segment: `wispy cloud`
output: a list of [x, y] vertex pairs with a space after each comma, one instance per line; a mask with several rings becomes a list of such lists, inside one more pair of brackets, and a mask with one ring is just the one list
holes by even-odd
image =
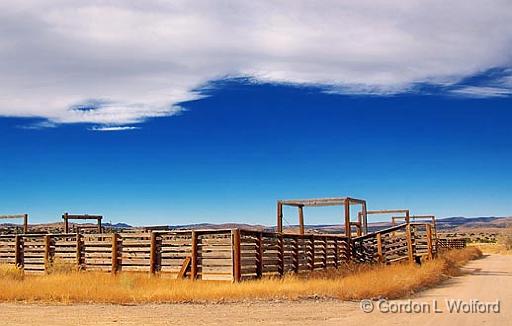
[[[247, 76], [257, 81], [282, 83], [322, 85], [331, 92], [355, 94], [392, 94], [409, 91], [414, 84], [453, 85], [467, 77], [494, 67], [509, 66], [512, 60], [512, 2], [496, 0], [478, 3], [463, 0], [445, 1], [358, 0], [340, 1], [328, 0], [319, 2], [306, 0], [213, 2], [180, 0], [169, 2], [153, 0], [138, 2], [116, 0], [107, 2], [96, 0], [81, 2], [62, 0], [41, 0], [37, 1], [0, 2], [0, 116], [42, 117], [53, 123], [88, 123], [100, 126], [123, 126], [142, 122], [149, 118], [173, 115], [181, 111], [179, 103], [199, 98], [200, 93], [192, 91], [209, 81], [228, 76]], [[492, 85], [469, 85], [474, 88], [460, 87], [453, 94], [479, 94], [483, 96], [503, 96], [507, 87]]]
[[451, 91], [453, 94], [470, 97], [507, 97], [512, 96], [512, 69], [495, 69], [480, 79], [476, 78], [470, 79], [467, 83], [463, 82], [453, 87]]
[[474, 97], [506, 97], [512, 95], [512, 89], [494, 87], [478, 86], [466, 86], [452, 90], [452, 94], [453, 93], [465, 96]]
[[90, 128], [90, 129], [94, 131], [118, 131], [133, 130], [140, 129], [139, 127], [131, 126], [94, 126]]

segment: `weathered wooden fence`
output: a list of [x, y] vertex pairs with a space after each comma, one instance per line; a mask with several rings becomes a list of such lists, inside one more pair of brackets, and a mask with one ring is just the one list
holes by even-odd
[[373, 262], [392, 263], [407, 260], [412, 262], [422, 258], [432, 259], [436, 253], [435, 238], [432, 232], [431, 225], [422, 223], [411, 223], [409, 224], [402, 224], [352, 239], [352, 252], [353, 260], [363, 263]]
[[[298, 273], [331, 268], [337, 268], [350, 259], [350, 247], [348, 238], [344, 236], [332, 235], [308, 235], [286, 234], [240, 230], [239, 235], [240, 250], [235, 249], [235, 280], [254, 278], [273, 275], [283, 275], [287, 273]], [[240, 261], [240, 271], [236, 267], [236, 261]]]
[[440, 238], [438, 239], [437, 240], [437, 245], [440, 251], [448, 249], [461, 249], [466, 247], [466, 239], [464, 238]]
[[[155, 231], [146, 233], [58, 234], [36, 234], [0, 235], [0, 263], [15, 264], [24, 268], [26, 272], [40, 273], [51, 272], [58, 263], [88, 271], [101, 271], [115, 273], [123, 271], [157, 273], [164, 277], [236, 281], [274, 275], [279, 276], [289, 273], [303, 273], [331, 268], [338, 268], [344, 264], [353, 261], [363, 263], [392, 263], [406, 260], [413, 262], [422, 257], [431, 259], [436, 253], [436, 241], [429, 224], [412, 223], [398, 225], [387, 229], [350, 239], [346, 236], [314, 234], [304, 235], [243, 230], [238, 229], [218, 230]], [[465, 245], [465, 241], [444, 240], [437, 244], [441, 248], [458, 248]]]

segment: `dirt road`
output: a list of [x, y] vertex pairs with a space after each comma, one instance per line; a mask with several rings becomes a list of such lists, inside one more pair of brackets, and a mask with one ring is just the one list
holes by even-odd
[[[374, 311], [370, 313], [363, 313], [358, 302], [323, 301], [271, 302], [202, 305], [196, 304], [147, 305], [126, 306], [118, 305], [68, 305], [0, 304], [0, 313], [2, 324], [13, 325], [103, 325], [179, 324], [183, 325], [194, 324], [198, 325], [205, 324], [225, 325], [240, 324], [272, 324], [283, 325], [288, 324], [311, 325], [359, 325], [370, 322], [377, 325], [403, 325], [413, 323], [417, 325], [475, 325], [479, 324], [494, 325], [508, 325], [512, 319], [512, 256], [492, 255], [469, 263], [465, 268], [469, 274], [451, 279], [439, 287], [422, 292], [410, 300], [402, 300], [383, 303], [373, 302]], [[470, 304], [472, 299], [481, 302], [493, 302], [500, 301], [500, 313], [450, 313], [445, 300], [458, 299]], [[406, 313], [379, 312], [379, 308], [383, 310], [401, 309], [407, 311], [409, 306], [425, 312]], [[487, 309], [498, 309], [495, 305]], [[473, 309], [482, 307], [473, 305]], [[436, 313], [436, 309], [443, 312]]]

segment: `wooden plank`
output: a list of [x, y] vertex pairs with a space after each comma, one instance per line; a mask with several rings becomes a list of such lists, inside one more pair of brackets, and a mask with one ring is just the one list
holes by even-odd
[[189, 256], [187, 256], [183, 262], [180, 270], [178, 274], [177, 278], [181, 278], [181, 279], [185, 278], [186, 273], [188, 268], [190, 265], [191, 261], [191, 257]]

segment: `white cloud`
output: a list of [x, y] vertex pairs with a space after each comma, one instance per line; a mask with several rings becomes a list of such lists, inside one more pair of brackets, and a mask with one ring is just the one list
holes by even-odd
[[452, 93], [463, 95], [470, 97], [506, 97], [512, 95], [512, 89], [503, 88], [497, 87], [475, 86], [465, 86], [453, 90]]
[[[506, 67], [512, 65], [512, 2], [503, 0], [472, 2], [462, 0], [402, 1], [397, 0], [307, 1], [303, 0], [273, 1], [103, 1], [35, 0], [31, 1], [0, 2], [0, 116], [43, 117], [55, 123], [85, 122], [107, 127], [128, 125], [141, 122], [148, 118], [171, 115], [180, 111], [178, 103], [197, 98], [198, 94], [191, 91], [206, 82], [227, 76], [249, 76], [260, 81], [313, 84], [320, 84], [335, 92], [390, 93], [407, 90], [415, 83], [453, 84], [465, 77], [496, 67]], [[85, 110], [75, 109], [92, 102], [96, 105]], [[494, 94], [484, 88], [482, 94]]]
[[131, 126], [95, 126], [89, 129], [96, 131], [117, 131], [134, 130], [139, 129], [139, 127]]

